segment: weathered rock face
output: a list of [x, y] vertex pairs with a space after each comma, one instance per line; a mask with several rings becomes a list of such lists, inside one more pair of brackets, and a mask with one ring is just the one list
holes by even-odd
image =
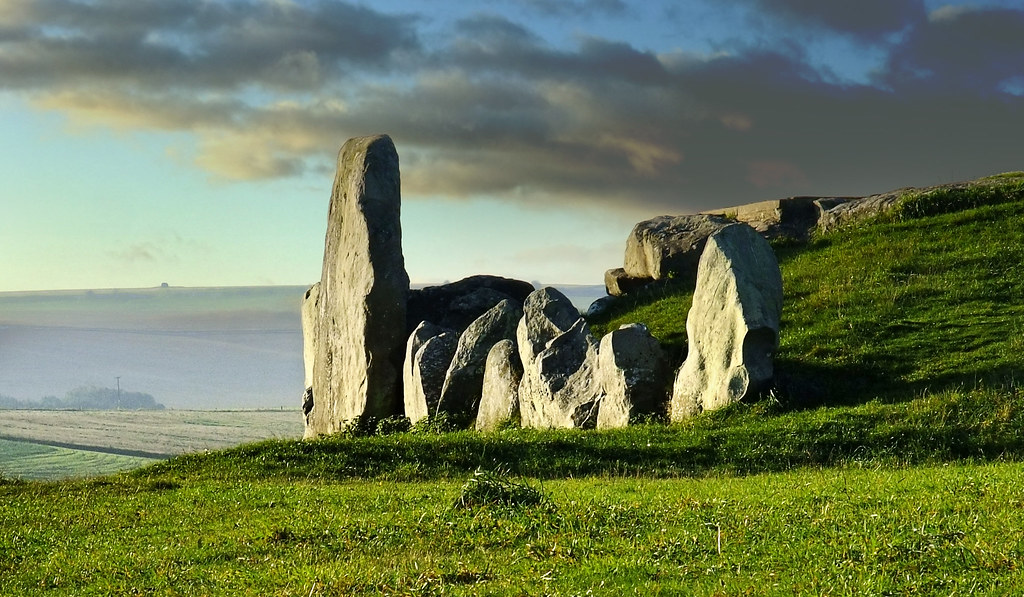
[[627, 240], [623, 268], [626, 276], [633, 278], [647, 278], [659, 280], [673, 275], [692, 278], [708, 237], [731, 223], [721, 216], [699, 214], [676, 216], [660, 216], [636, 224]]
[[436, 412], [446, 374], [454, 356], [458, 341], [458, 336], [454, 331], [423, 321], [413, 332], [408, 339], [403, 366], [404, 415], [414, 424], [424, 418]]
[[688, 355], [675, 380], [671, 409], [672, 420], [682, 420], [706, 410], [713, 410], [737, 401], [771, 380], [773, 373], [773, 356], [777, 348], [782, 302], [782, 280], [775, 255], [766, 240], [746, 224], [735, 224], [720, 231], [710, 238], [700, 261], [693, 304], [687, 318]]
[[913, 189], [902, 189], [891, 192], [859, 198], [818, 198], [814, 203], [819, 212], [817, 224], [820, 231], [827, 232], [886, 212], [894, 208], [904, 194]]
[[477, 431], [488, 431], [496, 429], [505, 422], [519, 422], [520, 417], [518, 393], [522, 375], [522, 369], [515, 343], [511, 340], [506, 339], [498, 342], [492, 347], [487, 356], [483, 381], [482, 394], [475, 425]]
[[632, 418], [641, 415], [655, 413], [668, 402], [669, 377], [664, 355], [659, 343], [643, 324], [628, 324], [603, 336], [600, 343], [597, 372], [603, 393], [599, 409], [597, 423], [597, 428], [614, 428], [627, 426]]
[[517, 325], [523, 313], [519, 305], [508, 299], [502, 301], [470, 324], [459, 339], [457, 349], [446, 374], [437, 410], [449, 414], [457, 424], [468, 425], [474, 421], [481, 398], [486, 361], [491, 348], [500, 341], [515, 338]]
[[428, 321], [454, 330], [461, 333], [474, 321], [503, 300], [509, 299], [520, 305], [535, 288], [528, 282], [495, 276], [476, 275], [452, 283], [412, 290], [409, 297], [408, 310], [409, 331], [421, 321]]
[[321, 282], [313, 377], [314, 404], [306, 428], [306, 436], [335, 432], [348, 422], [361, 417], [385, 417], [398, 413], [401, 402], [400, 362], [406, 339], [406, 304], [409, 286], [401, 245], [399, 160], [394, 145], [387, 135], [349, 139], [341, 150], [330, 205]]
[[524, 302], [523, 309], [523, 318], [519, 323], [517, 330], [517, 342], [524, 367], [527, 362], [532, 362], [551, 340], [569, 330], [580, 318], [580, 312], [565, 295], [552, 287], [545, 287], [530, 294]]
[[608, 295], [594, 300], [589, 306], [585, 314], [588, 319], [602, 315], [612, 308], [619, 297]]
[[303, 341], [304, 380], [304, 389], [302, 408], [304, 420], [309, 416], [314, 404], [312, 389], [313, 381], [313, 371], [316, 349], [316, 332], [318, 324], [320, 289], [320, 283], [316, 282], [305, 293], [301, 307], [301, 318]]
[[577, 310], [563, 294], [552, 288], [543, 288], [530, 295], [524, 304], [524, 314], [517, 330], [519, 352], [524, 370], [519, 392], [521, 420], [524, 427], [551, 428], [592, 427], [596, 425], [596, 407], [600, 394], [600, 386], [596, 377], [598, 343]]
[[313, 366], [316, 348], [315, 336], [319, 312], [320, 282], [316, 282], [305, 293], [301, 306], [301, 318], [303, 341], [304, 378], [306, 387], [311, 387], [313, 378]]
[[607, 293], [611, 296], [621, 296], [634, 291], [654, 281], [653, 278], [647, 277], [640, 278], [631, 276], [627, 274], [624, 268], [614, 268], [606, 271], [604, 277], [605, 288]]
[[763, 236], [770, 239], [784, 237], [800, 240], [806, 240], [810, 232], [817, 224], [819, 216], [819, 210], [815, 203], [817, 198], [802, 196], [771, 200], [710, 211], [703, 213], [731, 217], [740, 222], [748, 224]]

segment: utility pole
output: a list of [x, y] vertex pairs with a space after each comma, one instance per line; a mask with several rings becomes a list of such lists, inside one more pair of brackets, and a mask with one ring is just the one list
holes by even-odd
[[120, 385], [119, 381], [121, 376], [116, 376], [117, 388], [117, 410], [120, 410], [121, 406], [121, 401], [120, 397], [121, 393], [120, 389]]

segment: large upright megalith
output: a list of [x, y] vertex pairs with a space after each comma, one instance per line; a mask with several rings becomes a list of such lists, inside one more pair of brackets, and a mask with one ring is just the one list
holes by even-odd
[[401, 244], [399, 159], [392, 140], [385, 135], [349, 139], [339, 153], [337, 171], [330, 203], [322, 272], [313, 374], [313, 405], [307, 420], [306, 437], [338, 431], [348, 422], [365, 417], [386, 417], [400, 412], [401, 394], [400, 368], [406, 339], [406, 307], [409, 285]]
[[675, 381], [671, 406], [671, 418], [676, 421], [735, 402], [772, 380], [774, 354], [778, 346], [782, 299], [782, 279], [776, 258], [769, 243], [749, 226], [741, 223], [728, 226], [709, 237], [698, 265], [696, 287], [687, 320], [688, 353]]

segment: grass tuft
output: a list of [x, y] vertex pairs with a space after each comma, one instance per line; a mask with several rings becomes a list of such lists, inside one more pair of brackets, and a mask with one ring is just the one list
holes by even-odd
[[523, 480], [516, 480], [506, 471], [489, 471], [478, 468], [466, 482], [454, 504], [458, 508], [468, 509], [487, 506], [524, 507], [550, 505], [550, 500], [542, 491]]

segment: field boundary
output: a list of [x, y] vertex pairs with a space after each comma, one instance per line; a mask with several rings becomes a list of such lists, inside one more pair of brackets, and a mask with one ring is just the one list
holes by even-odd
[[0, 439], [10, 441], [27, 443], [83, 451], [96, 452], [124, 456], [138, 457], [163, 460], [171, 458], [179, 454], [173, 454], [142, 451], [138, 450], [122, 449], [104, 446], [95, 446], [55, 441], [32, 439], [10, 435], [0, 434]]

